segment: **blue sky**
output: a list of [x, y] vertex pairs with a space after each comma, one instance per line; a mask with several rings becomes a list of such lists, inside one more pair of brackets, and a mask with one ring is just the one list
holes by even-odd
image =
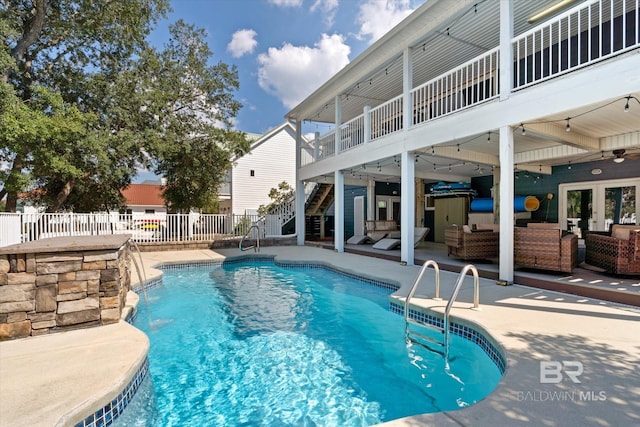
[[[168, 39], [168, 26], [179, 19], [206, 30], [208, 37], [207, 41], [213, 53], [211, 63], [223, 62], [237, 67], [241, 86], [234, 96], [244, 105], [236, 119], [235, 128], [250, 133], [262, 134], [284, 122], [284, 115], [426, 0], [171, 0], [172, 12], [150, 36], [150, 42], [160, 49]], [[136, 182], [151, 178], [151, 174], [141, 173]], [[317, 129], [323, 134], [327, 129]]]

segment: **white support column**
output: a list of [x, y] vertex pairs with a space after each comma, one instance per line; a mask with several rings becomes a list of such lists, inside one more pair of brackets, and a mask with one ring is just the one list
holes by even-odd
[[344, 252], [344, 175], [342, 171], [338, 170], [335, 173], [334, 189], [335, 195], [334, 209], [335, 211], [334, 224], [334, 240], [335, 250], [338, 252]]
[[505, 100], [509, 98], [513, 87], [513, 51], [512, 47], [513, 29], [513, 0], [500, 0], [500, 56], [499, 60], [500, 70], [500, 100]]
[[401, 262], [405, 262], [408, 265], [414, 265], [414, 240], [415, 218], [415, 160], [413, 155], [407, 151], [403, 151], [401, 155], [401, 211], [400, 215], [401, 221]]
[[408, 47], [403, 50], [403, 131], [407, 132], [412, 125], [413, 109], [411, 96], [413, 71], [412, 70], [411, 49]]
[[302, 135], [302, 122], [298, 120], [299, 121], [295, 121], [296, 135], [296, 171], [295, 194], [295, 228], [297, 236], [297, 245], [303, 246], [305, 241], [305, 194], [304, 181], [300, 180], [300, 175], [299, 171], [301, 167]]
[[514, 153], [513, 132], [512, 128], [508, 126], [500, 127], [499, 133], [500, 137], [499, 148], [500, 170], [499, 202], [500, 222], [500, 232], [499, 243], [500, 247], [499, 262], [499, 280], [509, 283], [513, 283], [514, 273], [514, 202]]
[[341, 152], [341, 135], [342, 113], [342, 107], [340, 94], [335, 97], [335, 153], [337, 154]]
[[364, 107], [363, 112], [363, 116], [364, 138], [364, 143], [367, 143], [371, 141], [371, 122], [370, 113], [371, 107], [367, 105], [367, 106]]
[[376, 201], [375, 198], [375, 180], [369, 178], [367, 185], [367, 220], [375, 220]]
[[314, 135], [314, 149], [313, 158], [314, 162], [318, 161], [320, 148], [320, 134], [317, 130]]

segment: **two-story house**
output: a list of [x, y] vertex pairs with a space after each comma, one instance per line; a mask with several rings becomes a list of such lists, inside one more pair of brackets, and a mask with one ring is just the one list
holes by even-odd
[[[366, 185], [370, 219], [378, 219], [375, 190], [381, 182], [397, 185], [401, 234], [401, 261], [414, 264], [413, 228], [424, 222], [428, 213], [429, 188], [438, 182], [467, 183], [494, 200], [495, 221], [500, 225], [500, 279], [512, 282], [514, 267], [514, 232], [515, 218], [513, 214], [516, 195], [534, 193], [541, 202], [540, 219], [554, 220], [567, 229], [575, 218], [585, 229], [602, 230], [621, 216], [620, 203], [626, 203], [626, 216], [637, 218], [640, 184], [636, 155], [640, 149], [640, 10], [638, 0], [458, 0], [429, 0], [285, 115], [295, 123], [297, 139], [297, 212], [304, 211], [303, 182], [332, 182], [335, 187], [335, 250], [345, 250], [345, 185]], [[304, 124], [311, 122], [330, 123], [334, 129], [315, 140], [312, 158], [303, 158], [309, 147], [302, 137]], [[304, 230], [304, 217], [296, 217], [296, 230]], [[441, 232], [444, 220], [432, 222], [435, 233]], [[305, 233], [298, 232], [298, 243], [303, 245]]]
[[[279, 183], [285, 181], [293, 187], [296, 182], [296, 135], [294, 125], [287, 121], [262, 135], [249, 134], [249, 138], [253, 140], [249, 151], [241, 157], [234, 159], [232, 168], [220, 190], [220, 213], [231, 213], [235, 215], [255, 214], [261, 205], [266, 205], [272, 202], [268, 195], [271, 189], [277, 187]], [[307, 147], [305, 156], [309, 156]], [[306, 147], [306, 140], [302, 139]]]

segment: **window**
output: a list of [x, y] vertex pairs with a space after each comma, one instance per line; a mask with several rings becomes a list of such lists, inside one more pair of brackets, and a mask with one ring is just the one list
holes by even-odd
[[250, 170], [250, 176], [253, 177], [255, 176], [255, 170]]
[[145, 209], [145, 214], [155, 214], [155, 209]]

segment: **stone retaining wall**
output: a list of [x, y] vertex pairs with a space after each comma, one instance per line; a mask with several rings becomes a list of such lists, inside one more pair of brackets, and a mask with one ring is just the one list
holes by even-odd
[[72, 329], [103, 325], [118, 322], [125, 303], [126, 294], [130, 288], [130, 261], [129, 242], [127, 241], [109, 249], [90, 247], [93, 245], [61, 245], [54, 252], [49, 244], [41, 253], [28, 246], [27, 250], [19, 248], [29, 244], [15, 245], [15, 253], [11, 253], [10, 247], [4, 248], [0, 257], [0, 341], [4, 340], [45, 334]]

